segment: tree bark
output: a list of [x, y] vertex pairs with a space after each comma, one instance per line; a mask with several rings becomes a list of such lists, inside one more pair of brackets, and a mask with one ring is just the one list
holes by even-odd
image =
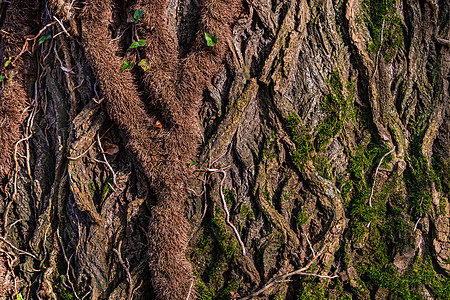
[[250, 0], [111, 1], [14, 0], [0, 4], [1, 39], [0, 160], [0, 299], [73, 299], [379, 299], [450, 299], [450, 108], [449, 104], [450, 54], [449, 1], [429, 0], [268, 1]]

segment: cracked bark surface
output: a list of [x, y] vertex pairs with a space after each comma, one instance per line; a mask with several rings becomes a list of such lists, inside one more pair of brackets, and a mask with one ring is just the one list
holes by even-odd
[[[0, 211], [2, 218], [0, 249], [0, 299], [11, 299], [20, 293], [26, 299], [71, 299], [75, 298], [122, 299], [129, 297], [129, 277], [133, 284], [133, 299], [175, 298], [206, 299], [239, 299], [253, 294], [255, 299], [412, 299], [448, 299], [450, 294], [450, 211], [449, 202], [450, 137], [449, 76], [450, 5], [445, 1], [383, 0], [314, 1], [300, 0], [276, 1], [89, 1], [12, 1], [7, 10], [0, 6], [5, 22], [1, 36], [3, 82], [0, 103]], [[145, 72], [138, 66], [120, 73], [121, 62], [147, 60], [150, 70]], [[245, 256], [232, 227], [227, 224], [223, 200], [245, 248]], [[218, 36], [219, 42], [214, 48], [206, 46], [204, 30]], [[42, 33], [53, 37], [39, 44], [36, 33], [50, 22], [56, 22]], [[132, 41], [146, 39], [146, 46], [135, 50], [128, 49]], [[132, 18], [135, 9], [146, 8], [143, 18], [135, 23]], [[120, 244], [127, 271], [115, 255]], [[27, 38], [31, 40], [19, 60], [14, 62]], [[183, 253], [167, 257], [168, 248]], [[178, 261], [189, 264], [177, 269]], [[3, 66], [11, 55], [13, 63]]]

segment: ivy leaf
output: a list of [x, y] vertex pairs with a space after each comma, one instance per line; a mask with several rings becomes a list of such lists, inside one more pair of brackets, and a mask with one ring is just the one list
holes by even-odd
[[0, 82], [1, 82], [7, 77], [5, 75], [0, 75]]
[[194, 166], [198, 164], [198, 162], [194, 161], [195, 162], [191, 162], [189, 165], [189, 167]]
[[210, 46], [214, 46], [218, 41], [218, 37], [210, 34], [209, 33], [205, 33], [205, 38], [207, 42], [207, 45]]
[[123, 62], [123, 64], [120, 70], [122, 72], [127, 69], [130, 68], [132, 68], [132, 63], [130, 62], [125, 62], [127, 61]]
[[137, 23], [141, 17], [142, 17], [145, 12], [145, 10], [141, 9], [139, 9], [135, 11], [133, 15], [134, 22]]
[[131, 46], [129, 46], [133, 49], [138, 47], [142, 47], [145, 46], [146, 42], [146, 40], [142, 40], [144, 39], [141, 40], [132, 42]]
[[52, 35], [49, 35], [45, 36], [41, 36], [38, 41], [38, 43], [39, 45], [43, 43], [47, 40], [48, 40], [52, 38]]
[[147, 71], [150, 67], [146, 60], [144, 59], [143, 59], [138, 63], [138, 67], [139, 66], [144, 70], [142, 71]]
[[4, 67], [6, 67], [11, 63], [12, 57], [8, 57], [10, 58], [5, 62]]

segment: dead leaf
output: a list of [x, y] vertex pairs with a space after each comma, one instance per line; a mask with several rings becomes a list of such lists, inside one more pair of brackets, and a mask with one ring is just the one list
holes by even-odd
[[158, 129], [162, 129], [162, 123], [160, 121], [156, 121], [155, 125], [153, 126]]
[[113, 155], [119, 152], [119, 146], [115, 144], [104, 141], [103, 143], [102, 141], [103, 150], [104, 148], [104, 153], [109, 155]]

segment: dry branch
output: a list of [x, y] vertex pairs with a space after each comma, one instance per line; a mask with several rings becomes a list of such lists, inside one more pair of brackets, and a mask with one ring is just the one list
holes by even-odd
[[223, 178], [222, 179], [219, 187], [219, 191], [222, 202], [223, 208], [225, 212], [226, 216], [225, 220], [228, 226], [232, 228], [235, 235], [241, 247], [243, 256], [244, 256], [246, 255], [246, 251], [245, 246], [237, 229], [234, 225], [230, 220], [230, 215], [227, 206], [224, 194], [223, 193], [223, 184], [226, 177], [226, 173], [224, 170], [228, 168], [230, 166], [219, 169], [213, 169], [209, 168], [196, 170], [197, 171], [202, 171], [215, 173], [219, 173], [223, 174]]
[[124, 260], [122, 258], [121, 253], [121, 249], [122, 241], [120, 241], [118, 247], [118, 249], [113, 249], [113, 250], [116, 254], [118, 257], [120, 263], [124, 269], [126, 273], [129, 286], [129, 292], [127, 298], [127, 300], [132, 300], [133, 292], [133, 284], [131, 275], [129, 269], [129, 263], [125, 264]]
[[320, 251], [315, 254], [312, 258], [305, 266], [301, 268], [281, 275], [271, 279], [266, 283], [263, 287], [249, 295], [239, 299], [244, 300], [250, 299], [259, 295], [276, 284], [277, 283], [285, 281], [289, 277], [294, 276], [292, 275], [311, 276], [321, 278], [326, 278], [331, 279], [339, 277], [336, 274], [331, 276], [327, 275], [321, 275], [312, 273], [304, 272], [309, 269], [313, 263], [317, 261], [317, 260], [325, 251], [326, 247], [330, 244], [332, 239], [334, 235], [327, 241], [325, 241]]

